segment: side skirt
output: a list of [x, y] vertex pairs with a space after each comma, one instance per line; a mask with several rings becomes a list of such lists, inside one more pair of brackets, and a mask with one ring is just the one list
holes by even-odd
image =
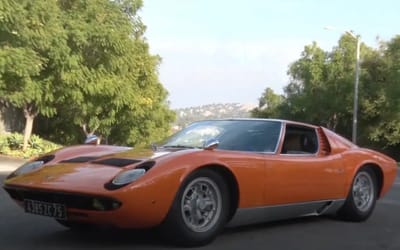
[[271, 221], [286, 219], [304, 216], [316, 216], [324, 214], [331, 214], [336, 212], [344, 203], [346, 199], [340, 199], [336, 200], [328, 200], [300, 203], [280, 205], [269, 206], [252, 208], [239, 208], [232, 219], [227, 225], [227, 227], [231, 227]]

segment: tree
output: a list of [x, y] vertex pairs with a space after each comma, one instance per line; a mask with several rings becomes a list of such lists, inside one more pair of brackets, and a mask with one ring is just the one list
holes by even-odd
[[327, 104], [324, 96], [327, 91], [325, 82], [327, 73], [326, 60], [327, 62], [327, 55], [314, 41], [314, 43], [305, 47], [301, 55], [301, 58], [290, 65], [288, 73], [290, 77], [290, 82], [284, 89], [286, 96], [286, 100], [284, 104], [281, 108], [281, 112], [283, 117], [290, 119], [298, 120], [312, 123], [323, 120], [324, 124], [330, 119], [325, 111]]
[[[253, 111], [252, 115], [256, 117], [270, 117], [272, 111], [276, 117], [307, 122], [325, 126], [349, 138], [351, 137], [353, 113], [354, 83], [356, 43], [352, 36], [345, 34], [340, 39], [337, 46], [330, 51], [323, 51], [315, 42], [310, 45], [305, 46], [300, 58], [291, 64], [288, 71], [290, 82], [284, 87], [285, 94], [280, 104], [271, 109], [260, 109], [260, 107]], [[382, 42], [380, 48], [373, 49], [361, 43], [361, 64], [359, 94], [358, 127], [358, 136], [357, 141], [362, 145], [366, 145], [380, 150], [385, 149], [386, 153], [397, 152], [400, 144], [400, 93], [400, 36], [396, 36], [390, 42]], [[265, 104], [265, 100], [273, 99], [271, 91], [267, 88], [260, 99], [260, 105]]]
[[[317, 124], [323, 125], [344, 135], [350, 137], [351, 133], [353, 98], [356, 45], [354, 38], [346, 34], [340, 38], [338, 45], [330, 52], [323, 51], [316, 43], [306, 46], [299, 59], [290, 65], [288, 73], [290, 77], [290, 82], [285, 88], [286, 99], [280, 108], [281, 117]], [[370, 53], [371, 49], [362, 44], [361, 50], [362, 58], [368, 53]], [[361, 77], [366, 73], [361, 71]]]
[[283, 103], [284, 99], [283, 95], [279, 95], [275, 94], [273, 90], [269, 87], [267, 87], [259, 99], [259, 103], [257, 108], [251, 110], [251, 116], [253, 117], [257, 117], [262, 118], [260, 117], [278, 118], [279, 116], [279, 106]]
[[368, 109], [369, 119], [369, 126], [368, 128], [369, 138], [373, 141], [384, 147], [393, 147], [400, 144], [400, 101], [398, 97], [400, 93], [400, 36], [396, 36], [391, 41], [382, 44], [382, 47], [375, 57], [368, 61], [368, 66], [369, 78], [371, 78], [370, 95], [375, 96], [369, 101], [364, 101], [364, 107]]
[[29, 138], [31, 134], [34, 120], [37, 115], [51, 116], [56, 113], [55, 104], [57, 100], [53, 90], [54, 83], [57, 79], [57, 70], [68, 52], [68, 48], [66, 45], [65, 34], [61, 25], [60, 18], [60, 11], [57, 5], [57, 1], [37, 1], [23, 0], [17, 1], [5, 0], [0, 2], [0, 95], [2, 100], [14, 106], [22, 109], [26, 119], [23, 149], [27, 148]]
[[[71, 70], [65, 73], [65, 80], [68, 85], [68, 97], [63, 108], [70, 111], [69, 115], [74, 124], [81, 126], [86, 135], [98, 133], [107, 138], [110, 142], [133, 143], [143, 138], [149, 132], [143, 129], [136, 133], [132, 126], [145, 124], [149, 123], [149, 119], [156, 123], [146, 128], [159, 136], [163, 135], [173, 118], [172, 112], [168, 108], [166, 101], [167, 93], [158, 80], [157, 69], [161, 58], [149, 54], [149, 47], [143, 36], [145, 27], [137, 16], [137, 12], [141, 6], [141, 1], [111, 1], [103, 0], [91, 1], [87, 0], [71, 2], [66, 0], [62, 5], [69, 44], [71, 48], [71, 58], [76, 58], [76, 64], [71, 64]], [[148, 114], [155, 112], [160, 114], [159, 118], [152, 117]], [[126, 131], [120, 136], [117, 131]], [[161, 121], [166, 118], [167, 123]], [[117, 125], [119, 129], [113, 129]], [[135, 136], [135, 140], [129, 139]]]
[[[2, 44], [0, 71], [1, 75], [0, 90], [5, 100], [18, 107], [24, 108], [27, 119], [27, 128], [32, 127], [33, 119], [39, 114], [47, 118], [39, 119], [46, 125], [38, 127], [53, 128], [55, 123], [64, 143], [76, 142], [83, 132], [87, 135], [98, 133], [111, 141], [124, 142], [136, 142], [151, 131], [156, 134], [152, 137], [162, 137], [165, 133], [174, 117], [166, 101], [167, 93], [159, 81], [157, 69], [161, 59], [149, 53], [149, 46], [144, 37], [145, 27], [137, 13], [142, 5], [142, 0], [60, 0], [33, 2], [28, 0], [16, 2], [7, 0], [2, 7], [1, 32], [5, 34]], [[149, 124], [135, 135], [135, 140], [127, 140], [133, 137], [134, 130], [129, 128], [136, 125]], [[129, 134], [119, 135], [117, 131], [123, 131]], [[65, 131], [72, 132], [73, 136], [67, 135]], [[157, 113], [159, 117], [154, 117], [152, 113]], [[50, 132], [41, 130], [45, 135]], [[49, 135], [55, 139], [59, 136]], [[14, 33], [23, 35], [17, 37]], [[14, 68], [14, 64], [21, 65]]]

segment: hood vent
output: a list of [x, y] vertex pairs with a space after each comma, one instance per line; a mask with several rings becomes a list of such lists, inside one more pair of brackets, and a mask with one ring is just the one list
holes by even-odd
[[97, 161], [92, 162], [92, 163], [104, 165], [108, 165], [118, 167], [124, 167], [133, 164], [141, 162], [142, 160], [133, 159], [119, 158], [107, 158], [109, 159], [105, 159]]
[[78, 157], [65, 160], [60, 161], [60, 163], [83, 163], [92, 161], [97, 159], [99, 157], [85, 156], [80, 156], [82, 157]]
[[55, 157], [55, 155], [46, 155], [41, 157], [40, 157], [35, 160], [36, 161], [43, 161], [45, 165], [48, 161], [49, 162], [52, 161]]

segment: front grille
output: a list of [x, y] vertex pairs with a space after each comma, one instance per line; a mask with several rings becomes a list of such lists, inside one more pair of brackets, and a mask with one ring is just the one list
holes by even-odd
[[[23, 189], [15, 188], [5, 187], [6, 192], [7, 191], [11, 198], [20, 201], [27, 199], [45, 202], [52, 203], [56, 203], [65, 204], [69, 208], [73, 208], [87, 210], [100, 210], [104, 211], [116, 209], [121, 206], [121, 202], [110, 198], [104, 197], [99, 197], [83, 195], [63, 193], [40, 191], [35, 191]], [[95, 202], [97, 204], [102, 204], [102, 210], [94, 206]]]

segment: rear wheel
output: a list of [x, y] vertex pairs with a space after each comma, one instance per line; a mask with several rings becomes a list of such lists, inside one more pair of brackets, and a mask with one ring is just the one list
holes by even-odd
[[227, 184], [223, 178], [217, 173], [209, 169], [200, 169], [186, 178], [179, 190], [176, 196], [172, 206], [164, 222], [160, 227], [161, 233], [163, 238], [168, 241], [175, 244], [187, 246], [197, 246], [206, 244], [212, 241], [222, 229], [227, 221], [229, 208], [229, 196]]
[[377, 185], [376, 176], [371, 168], [361, 168], [356, 174], [353, 180], [352, 185], [347, 198], [344, 205], [339, 211], [339, 216], [346, 220], [353, 221], [363, 221], [369, 218], [375, 206], [376, 201], [377, 197]]

